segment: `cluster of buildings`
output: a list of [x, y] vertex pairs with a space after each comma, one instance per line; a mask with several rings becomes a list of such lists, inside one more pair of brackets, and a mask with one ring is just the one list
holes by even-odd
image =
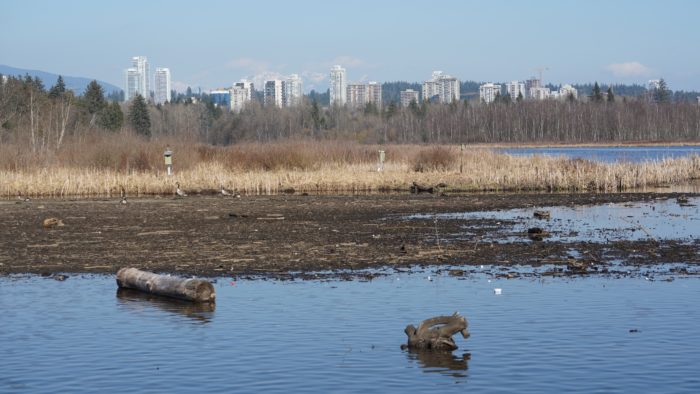
[[381, 83], [373, 81], [365, 83], [348, 83], [345, 69], [339, 65], [336, 65], [331, 68], [330, 75], [330, 85], [329, 89], [330, 101], [330, 106], [342, 106], [346, 105], [352, 108], [364, 108], [369, 104], [373, 104], [380, 110], [382, 106], [382, 90]]
[[[428, 101], [438, 103], [448, 104], [460, 100], [460, 81], [456, 78], [446, 74], [441, 71], [433, 71], [431, 79], [423, 82], [422, 87], [422, 97], [423, 101]], [[400, 91], [400, 103], [402, 107], [406, 107], [410, 106], [412, 102], [419, 103], [421, 98], [418, 91], [411, 89]]]
[[[132, 67], [125, 69], [125, 100], [129, 100], [138, 94], [147, 99], [151, 99], [157, 104], [162, 104], [171, 100], [171, 77], [169, 68], [156, 68], [153, 77], [153, 84], [151, 84], [151, 76], [149, 68], [149, 64], [146, 56], [136, 56], [132, 58]], [[150, 89], [153, 85], [153, 90]]]
[[498, 96], [509, 95], [512, 101], [516, 101], [519, 97], [523, 99], [541, 100], [552, 99], [565, 99], [571, 96], [578, 99], [578, 91], [572, 86], [568, 84], [562, 85], [559, 90], [553, 90], [542, 85], [541, 79], [532, 78], [524, 82], [516, 81], [512, 81], [505, 84], [505, 92], [500, 84], [488, 83], [481, 85], [479, 89], [479, 97], [481, 102], [488, 103], [494, 102]]
[[[145, 56], [136, 56], [131, 59], [132, 65], [125, 70], [125, 100], [129, 100], [138, 94], [159, 104], [171, 101], [171, 77], [169, 68], [158, 67], [151, 77], [148, 60]], [[486, 83], [479, 87], [479, 100], [484, 103], [492, 103], [500, 96], [508, 95], [512, 101], [523, 99], [536, 100], [578, 98], [578, 91], [571, 84], [564, 84], [557, 91], [543, 85], [541, 78], [533, 77], [523, 82], [513, 81], [504, 84]], [[339, 65], [331, 67], [329, 78], [330, 106], [346, 106], [357, 109], [365, 108], [369, 103], [378, 109], [382, 109], [382, 86], [380, 82], [348, 83], [346, 69]], [[439, 71], [433, 71], [431, 79], [424, 81], [421, 92], [410, 89], [400, 91], [400, 103], [402, 107], [409, 107], [412, 102], [418, 103], [424, 101], [447, 104], [460, 100], [460, 81], [456, 78]], [[264, 106], [293, 107], [303, 102], [303, 83], [299, 75], [293, 74], [280, 79], [265, 80], [262, 90], [262, 99]], [[215, 105], [239, 112], [253, 99], [255, 88], [253, 82], [244, 79], [235, 83], [229, 88], [212, 90], [209, 94], [212, 101]], [[648, 91], [653, 91], [660, 88], [660, 80], [649, 80]]]
[[[296, 106], [301, 103], [303, 96], [303, 84], [301, 79], [298, 74], [293, 74], [283, 79], [265, 80], [263, 87], [263, 104], [267, 106], [275, 106], [280, 108]], [[254, 83], [243, 78], [241, 81], [234, 83], [229, 89], [219, 89], [210, 91], [209, 96], [213, 103], [220, 107], [227, 108], [234, 112], [240, 112], [245, 106], [249, 102], [253, 99]]]

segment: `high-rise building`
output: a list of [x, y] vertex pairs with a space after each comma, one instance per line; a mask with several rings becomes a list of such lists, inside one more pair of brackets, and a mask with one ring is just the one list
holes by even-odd
[[357, 109], [365, 108], [366, 105], [370, 103], [374, 104], [377, 109], [381, 109], [382, 105], [382, 89], [380, 83], [372, 81], [367, 83], [351, 83], [347, 85], [346, 93], [347, 103], [349, 107]]
[[269, 80], [265, 81], [264, 90], [264, 105], [268, 106], [273, 105], [279, 107], [283, 107], [283, 84], [281, 80]]
[[501, 94], [501, 85], [491, 83], [487, 83], [480, 86], [479, 91], [479, 95], [481, 102], [487, 103], [491, 103], [495, 101], [496, 97]]
[[243, 109], [248, 101], [250, 101], [249, 96], [249, 89], [244, 88], [236, 84], [229, 90], [230, 94], [230, 107], [231, 111], [238, 113]]
[[297, 74], [293, 74], [286, 78], [283, 82], [283, 105], [286, 107], [296, 106], [300, 104], [303, 96], [303, 87], [301, 78]]
[[243, 89], [246, 89], [247, 93], [247, 99], [248, 101], [252, 100], [253, 91], [254, 89], [254, 83], [245, 79], [242, 79], [242, 80], [234, 84], [234, 87], [239, 87]]
[[344, 105], [347, 101], [346, 91], [347, 87], [346, 74], [346, 70], [339, 65], [336, 65], [331, 68], [330, 75], [330, 106], [336, 105], [340, 106]]
[[367, 101], [367, 85], [362, 83], [348, 83], [346, 90], [346, 97], [348, 106], [352, 108], [363, 108]]
[[432, 79], [423, 83], [423, 100], [434, 101], [441, 103], [451, 103], [460, 99], [460, 82], [454, 77], [445, 74], [441, 71], [434, 71], [432, 74]]
[[367, 103], [373, 103], [378, 110], [381, 110], [382, 106], [382, 86], [379, 82], [371, 81], [367, 84]]
[[525, 83], [517, 81], [512, 81], [505, 84], [506, 89], [506, 93], [510, 95], [512, 101], [516, 101], [520, 94], [524, 99], [527, 94], [525, 88]]
[[156, 68], [154, 76], [154, 84], [155, 92], [154, 96], [156, 104], [161, 104], [171, 101], [171, 79], [170, 72], [169, 68]]
[[419, 92], [411, 89], [406, 89], [408, 90], [401, 91], [400, 94], [400, 102], [402, 107], [409, 107], [411, 103], [411, 102], [415, 102], [417, 105], [419, 102]]
[[150, 98], [150, 87], [149, 78], [150, 78], [148, 62], [146, 56], [137, 56], [132, 58], [132, 67], [127, 69], [125, 73], [126, 75], [126, 81], [125, 98], [127, 101], [134, 97], [138, 93], [147, 100]]
[[541, 80], [535, 77], [531, 77], [530, 79], [526, 80], [525, 85], [525, 90], [526, 94], [525, 98], [534, 98], [531, 94], [531, 89], [535, 88], [539, 88], [542, 87]]

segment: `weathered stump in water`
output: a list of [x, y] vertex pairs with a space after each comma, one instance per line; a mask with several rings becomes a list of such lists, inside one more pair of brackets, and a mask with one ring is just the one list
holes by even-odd
[[205, 302], [214, 303], [216, 298], [215, 289], [211, 283], [202, 279], [188, 279], [169, 276], [161, 275], [139, 270], [135, 268], [122, 268], [117, 273], [117, 283], [119, 287], [135, 289], [148, 293], [161, 296], [175, 298], [195, 302]]
[[439, 316], [424, 320], [420, 324], [416, 329], [412, 324], [406, 327], [405, 332], [408, 337], [408, 343], [401, 346], [402, 349], [445, 350], [453, 351], [459, 348], [452, 337], [457, 333], [461, 333], [466, 340], [470, 335], [467, 330], [467, 320], [456, 312], [451, 316]]

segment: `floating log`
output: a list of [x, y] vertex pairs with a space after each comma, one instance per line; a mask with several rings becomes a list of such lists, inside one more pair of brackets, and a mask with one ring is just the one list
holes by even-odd
[[423, 193], [430, 193], [430, 194], [434, 193], [434, 188], [432, 187], [421, 185], [420, 185], [414, 181], [410, 189], [412, 193], [416, 194]]
[[117, 273], [117, 283], [120, 288], [129, 288], [160, 296], [175, 298], [195, 302], [205, 302], [214, 303], [216, 298], [215, 289], [211, 283], [202, 279], [188, 279], [169, 276], [161, 275], [139, 270], [135, 268], [122, 268]]
[[405, 328], [405, 332], [408, 337], [408, 343], [401, 346], [404, 349], [441, 350], [447, 350], [452, 351], [458, 348], [452, 336], [457, 333], [461, 333], [466, 340], [470, 335], [467, 330], [467, 320], [457, 312], [451, 316], [438, 316], [422, 321], [416, 329], [413, 325], [409, 325]]

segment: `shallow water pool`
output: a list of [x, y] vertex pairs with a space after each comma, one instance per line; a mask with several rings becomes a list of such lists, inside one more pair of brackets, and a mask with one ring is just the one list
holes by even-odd
[[[119, 291], [112, 276], [74, 276], [63, 282], [34, 276], [0, 277], [0, 392], [335, 392], [426, 392], [430, 390], [457, 392], [468, 390], [496, 392], [697, 392], [700, 386], [697, 368], [700, 363], [700, 331], [696, 330], [700, 315], [700, 280], [676, 275], [673, 281], [650, 281], [640, 277], [617, 279], [601, 277], [496, 280], [491, 275], [477, 273], [459, 278], [429, 270], [416, 273], [393, 273], [370, 281], [278, 281], [217, 279], [217, 307], [205, 308]], [[470, 339], [456, 338], [460, 349], [450, 354], [425, 354], [402, 351], [399, 345], [405, 341], [404, 327], [429, 317], [459, 311], [469, 319]], [[502, 295], [494, 295], [494, 288], [502, 288]]]

